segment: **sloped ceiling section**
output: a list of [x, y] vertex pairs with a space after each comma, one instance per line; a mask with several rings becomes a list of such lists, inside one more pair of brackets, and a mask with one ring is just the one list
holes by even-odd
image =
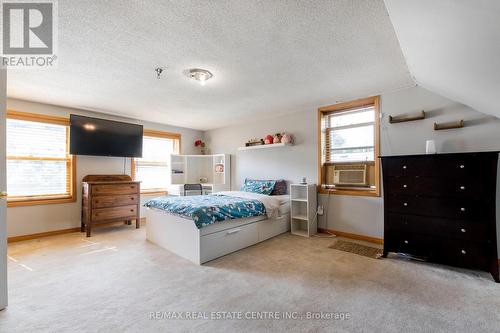
[[481, 112], [490, 114], [500, 118], [500, 104], [498, 100], [500, 93], [500, 0], [473, 0], [385, 0], [386, 7], [400, 43], [407, 65], [417, 84], [425, 88], [469, 106]]

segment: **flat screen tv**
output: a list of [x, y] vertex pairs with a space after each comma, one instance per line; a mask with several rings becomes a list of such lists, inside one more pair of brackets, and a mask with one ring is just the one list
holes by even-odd
[[111, 156], [124, 157], [142, 157], [143, 126], [139, 125], [102, 119], [88, 117], [77, 115], [70, 115], [70, 154], [77, 155]]

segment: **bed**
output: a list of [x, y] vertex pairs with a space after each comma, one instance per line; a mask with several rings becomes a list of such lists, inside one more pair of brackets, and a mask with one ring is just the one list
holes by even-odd
[[238, 191], [225, 191], [211, 195], [180, 197], [159, 197], [146, 202], [146, 237], [151, 242], [197, 264], [201, 264], [284, 233], [290, 230], [289, 195], [268, 195]]

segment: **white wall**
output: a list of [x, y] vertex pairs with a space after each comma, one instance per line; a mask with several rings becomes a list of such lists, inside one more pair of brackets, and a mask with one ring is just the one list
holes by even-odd
[[[381, 155], [412, 154], [425, 153], [425, 140], [432, 139], [436, 140], [438, 152], [452, 152], [500, 150], [500, 119], [489, 117], [461, 104], [456, 103], [419, 87], [415, 87], [381, 96]], [[296, 114], [225, 128], [208, 131], [204, 135], [211, 150], [218, 153], [233, 153], [232, 165], [233, 189], [238, 188], [246, 177], [257, 178], [284, 178], [291, 181], [299, 181], [303, 175], [311, 182], [317, 182], [317, 110], [306, 110]], [[383, 239], [383, 198], [331, 195], [320, 195], [319, 202], [325, 206], [325, 215], [319, 219], [319, 227], [375, 237]], [[243, 145], [249, 139], [287, 130], [297, 136], [296, 145], [290, 148], [248, 151], [237, 151], [236, 147]], [[396, 124], [388, 124], [388, 115], [395, 115], [424, 110], [430, 115], [427, 120]], [[467, 127], [461, 129], [438, 131], [433, 131], [433, 123], [464, 119]]]
[[[9, 237], [80, 227], [81, 201], [81, 181], [84, 176], [90, 174], [123, 174], [124, 164], [126, 173], [130, 175], [130, 158], [108, 157], [78, 156], [76, 165], [77, 173], [76, 177], [77, 183], [77, 201], [73, 203], [17, 207], [10, 207], [7, 211], [7, 228]], [[7, 108], [11, 110], [67, 117], [71, 114], [77, 114], [142, 124], [146, 129], [160, 130], [182, 134], [181, 143], [181, 152], [189, 154], [197, 153], [193, 144], [195, 140], [201, 138], [203, 133], [200, 131], [118, 117], [82, 110], [12, 99], [7, 99]], [[142, 196], [143, 203], [148, 197]]]

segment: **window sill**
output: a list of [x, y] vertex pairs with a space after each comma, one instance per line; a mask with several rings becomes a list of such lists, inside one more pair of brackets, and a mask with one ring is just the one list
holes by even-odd
[[74, 196], [69, 197], [65, 196], [66, 197], [55, 197], [49, 198], [39, 197], [25, 198], [7, 199], [7, 207], [15, 207], [30, 206], [39, 205], [58, 204], [71, 203], [76, 202], [76, 197]]
[[320, 186], [318, 186], [318, 193], [321, 194], [345, 195], [354, 196], [361, 196], [380, 197], [380, 191], [377, 189], [327, 189], [323, 188]]

